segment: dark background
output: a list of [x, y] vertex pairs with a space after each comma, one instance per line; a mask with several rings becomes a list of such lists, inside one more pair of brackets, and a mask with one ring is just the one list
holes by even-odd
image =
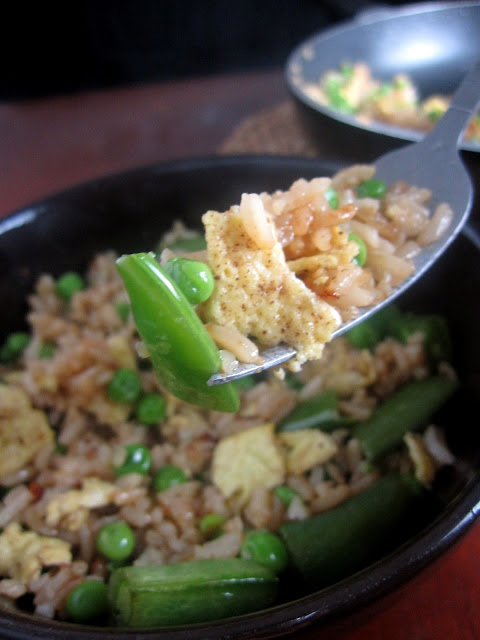
[[[305, 38], [317, 31], [354, 16], [360, 10], [378, 5], [366, 1], [334, 0], [91, 0], [56, 3], [51, 2], [33, 3], [18, 0], [10, 5], [3, 5], [0, 32], [0, 101], [17, 100], [92, 89], [240, 70], [257, 70], [283, 66], [290, 51]], [[403, 5], [398, 2], [384, 2], [380, 6]]]

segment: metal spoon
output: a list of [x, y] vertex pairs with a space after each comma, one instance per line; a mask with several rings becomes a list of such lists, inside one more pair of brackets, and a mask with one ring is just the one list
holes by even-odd
[[[471, 210], [473, 202], [473, 187], [469, 176], [459, 156], [458, 148], [463, 132], [476, 110], [480, 101], [480, 61], [478, 61], [467, 74], [459, 86], [453, 97], [449, 108], [430, 133], [420, 141], [381, 156], [374, 163], [376, 167], [376, 177], [388, 184], [401, 180], [431, 189], [432, 194], [431, 205], [433, 211], [441, 202], [447, 202], [453, 210], [454, 217], [448, 231], [439, 241], [425, 247], [414, 260], [416, 271], [396, 288], [388, 298], [373, 306], [364, 308], [360, 315], [351, 321], [343, 323], [334, 333], [332, 337], [337, 337], [361, 322], [397, 297], [415, 282], [444, 252], [460, 232]], [[264, 361], [259, 365], [242, 363], [231, 373], [216, 373], [208, 381], [208, 385], [222, 384], [278, 366], [295, 356], [296, 350], [284, 343], [264, 351], [260, 354]]]

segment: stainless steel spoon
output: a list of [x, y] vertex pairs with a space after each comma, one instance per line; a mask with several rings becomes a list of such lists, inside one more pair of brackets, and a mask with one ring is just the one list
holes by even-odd
[[[480, 60], [467, 73], [453, 97], [449, 108], [433, 129], [420, 141], [381, 156], [373, 163], [376, 167], [376, 177], [389, 184], [402, 180], [432, 190], [431, 206], [433, 211], [439, 203], [447, 202], [453, 210], [454, 217], [448, 231], [439, 241], [425, 247], [414, 260], [416, 271], [396, 288], [388, 298], [373, 306], [364, 308], [359, 316], [352, 320], [344, 323], [333, 333], [333, 337], [337, 337], [361, 322], [400, 295], [426, 272], [425, 271], [440, 257], [462, 229], [471, 210], [473, 202], [473, 189], [469, 175], [460, 157], [458, 148], [463, 132], [476, 110], [480, 101]], [[209, 385], [222, 384], [278, 366], [292, 358], [296, 353], [295, 349], [285, 344], [281, 344], [261, 352], [263, 363], [259, 365], [241, 363], [232, 373], [216, 373], [208, 381]]]

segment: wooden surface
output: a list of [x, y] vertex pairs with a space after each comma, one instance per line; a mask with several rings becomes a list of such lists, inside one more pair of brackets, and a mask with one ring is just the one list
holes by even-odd
[[[227, 153], [259, 152], [310, 155], [316, 154], [296, 122], [281, 71], [195, 79], [184, 82], [134, 87], [13, 104], [0, 104], [0, 217], [37, 199], [91, 178], [130, 168], [182, 157]], [[371, 618], [362, 619], [353, 630], [342, 624], [331, 630], [309, 629], [295, 634], [296, 640], [310, 640], [327, 637], [332, 640], [477, 640], [480, 636], [480, 523], [446, 556], [385, 602]]]

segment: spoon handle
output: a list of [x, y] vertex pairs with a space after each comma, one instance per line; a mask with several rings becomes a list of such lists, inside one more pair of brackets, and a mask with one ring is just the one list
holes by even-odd
[[480, 82], [480, 59], [472, 67], [466, 75], [455, 92], [451, 101], [449, 108], [432, 130], [424, 139], [425, 144], [436, 152], [440, 151], [457, 152], [457, 147], [461, 140], [464, 130], [475, 113], [480, 101], [480, 94], [479, 90]]

